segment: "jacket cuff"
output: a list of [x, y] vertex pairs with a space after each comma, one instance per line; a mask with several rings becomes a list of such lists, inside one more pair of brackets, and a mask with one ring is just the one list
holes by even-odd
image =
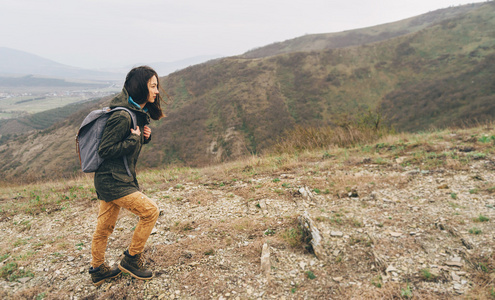
[[152, 138], [152, 135], [150, 135], [149, 138], [145, 139], [147, 138], [144, 139], [144, 144], [146, 144], [150, 142]]

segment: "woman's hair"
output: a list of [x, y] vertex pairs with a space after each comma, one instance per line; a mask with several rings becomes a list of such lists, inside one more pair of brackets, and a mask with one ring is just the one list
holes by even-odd
[[[146, 103], [148, 99], [149, 94], [148, 85], [149, 80], [155, 75], [157, 79], [157, 87], [160, 91], [160, 86], [159, 79], [158, 75], [155, 70], [148, 66], [140, 66], [132, 69], [127, 75], [125, 80], [124, 87], [130, 96], [136, 103], [141, 104]], [[161, 106], [162, 96], [158, 94], [153, 104], [148, 102], [145, 106], [147, 108], [151, 118], [154, 120], [158, 120], [164, 116]]]

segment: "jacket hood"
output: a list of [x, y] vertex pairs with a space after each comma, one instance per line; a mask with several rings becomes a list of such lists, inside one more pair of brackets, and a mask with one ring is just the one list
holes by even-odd
[[125, 88], [123, 88], [121, 92], [112, 99], [110, 103], [110, 108], [121, 107], [125, 107], [134, 111], [139, 112], [145, 113], [142, 109], [137, 107], [129, 102], [129, 95]]
[[139, 108], [129, 102], [129, 97], [128, 93], [124, 87], [121, 92], [112, 99], [109, 106], [112, 109], [116, 107], [124, 107], [134, 111], [138, 113], [146, 115], [148, 122], [146, 123], [149, 123], [149, 118], [150, 120], [149, 114], [139, 107]]
[[124, 107], [136, 112], [138, 114], [142, 114], [146, 119], [146, 123], [149, 124], [150, 122], [150, 115], [146, 112], [140, 107], [139, 108], [129, 102], [129, 93], [127, 93], [126, 89], [122, 87], [122, 92], [121, 92], [110, 101], [110, 108], [112, 109], [119, 106], [120, 107]]

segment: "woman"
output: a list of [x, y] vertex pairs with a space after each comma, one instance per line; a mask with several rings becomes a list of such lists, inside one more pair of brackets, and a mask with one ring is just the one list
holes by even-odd
[[[129, 273], [135, 278], [147, 280], [152, 279], [152, 272], [144, 267], [144, 261], [141, 253], [159, 215], [159, 210], [155, 202], [139, 191], [139, 186], [136, 178], [135, 167], [142, 145], [148, 143], [151, 138], [151, 130], [148, 126], [150, 119], [158, 120], [164, 116], [160, 105], [159, 82], [157, 73], [151, 68], [147, 66], [140, 66], [132, 69], [127, 75], [122, 92], [111, 100], [110, 108], [119, 107], [125, 107], [135, 112], [137, 124], [132, 124], [131, 116], [127, 111], [121, 110], [113, 112], [106, 124], [98, 151], [104, 161], [95, 173], [94, 182], [99, 202], [99, 209], [97, 224], [92, 243], [92, 260], [89, 272], [94, 285], [100, 285], [107, 279], [119, 276], [122, 271]], [[125, 208], [140, 217], [130, 244], [124, 253], [124, 257], [117, 267], [110, 268], [105, 262], [105, 254], [108, 238], [113, 231], [121, 207]], [[127, 158], [127, 162], [131, 175], [127, 171], [123, 158], [124, 154]]]

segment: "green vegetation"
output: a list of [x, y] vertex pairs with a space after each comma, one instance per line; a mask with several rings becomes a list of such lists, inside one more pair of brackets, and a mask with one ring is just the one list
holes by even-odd
[[491, 135], [492, 136], [483, 135], [482, 137], [478, 139], [479, 142], [484, 143], [489, 143], [495, 141], [495, 136]]
[[478, 263], [478, 269], [485, 273], [490, 273], [489, 267], [484, 263]]
[[[19, 213], [22, 213], [33, 216], [43, 213], [48, 213], [56, 211], [69, 209], [71, 203], [83, 200], [88, 201], [89, 206], [95, 194], [92, 181], [88, 180], [86, 181], [78, 181], [76, 185], [72, 182], [58, 182], [52, 185], [38, 184], [30, 186], [30, 189], [18, 190], [11, 196], [14, 201], [4, 202], [0, 202], [0, 215], [9, 217], [14, 216]], [[17, 225], [28, 231], [31, 227], [31, 220], [24, 220]], [[2, 189], [4, 193], [9, 193], [10, 189], [9, 187]], [[15, 243], [23, 243], [22, 238]]]
[[275, 231], [274, 230], [269, 228], [270, 229], [265, 230], [264, 235], [274, 235], [275, 233]]
[[306, 271], [305, 273], [309, 279], [314, 280], [312, 279], [316, 279], [316, 277], [312, 271]]
[[0, 278], [2, 278], [6, 280], [11, 282], [23, 277], [34, 277], [34, 275], [31, 271], [22, 269], [19, 269], [17, 262], [13, 261], [7, 263], [0, 268]]
[[482, 234], [482, 230], [478, 228], [474, 227], [468, 230], [470, 231], [467, 231], [471, 234], [477, 235]]
[[212, 249], [210, 249], [204, 252], [205, 257], [206, 256], [211, 256], [215, 254], [215, 251]]
[[431, 281], [435, 280], [436, 276], [435, 275], [431, 273], [429, 269], [423, 269], [420, 271], [422, 279], [426, 281]]
[[299, 227], [295, 227], [297, 228], [290, 228], [284, 231], [281, 235], [283, 240], [292, 247], [295, 248], [299, 248], [302, 246], [303, 242], [302, 243], [303, 237], [303, 232], [301, 228]]
[[407, 299], [411, 298], [413, 295], [410, 285], [408, 284], [405, 289], [401, 289], [401, 296]]
[[26, 117], [18, 119], [18, 122], [26, 126], [30, 127], [34, 129], [46, 129], [54, 124], [63, 120], [80, 109], [80, 106], [77, 104], [72, 104], [61, 107], [49, 110], [30, 115]]
[[294, 284], [296, 285], [292, 288], [291, 288], [290, 292], [293, 294], [296, 293], [297, 289], [297, 284]]
[[373, 278], [372, 278], [371, 282], [375, 287], [380, 288], [383, 286], [383, 279], [381, 275], [378, 275]]
[[490, 219], [485, 216], [481, 215], [480, 215], [476, 218], [474, 218], [474, 222], [488, 222], [489, 220]]

